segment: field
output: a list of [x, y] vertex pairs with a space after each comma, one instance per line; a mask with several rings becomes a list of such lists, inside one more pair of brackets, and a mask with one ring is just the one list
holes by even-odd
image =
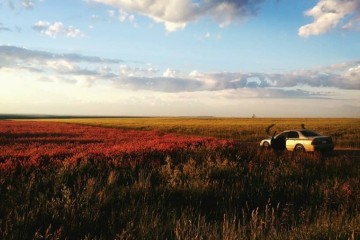
[[270, 124], [276, 124], [271, 130], [279, 132], [288, 129], [300, 129], [302, 123], [307, 128], [316, 131], [324, 135], [328, 135], [332, 137], [337, 147], [348, 148], [360, 148], [360, 119], [331, 119], [326, 118], [322, 119], [296, 118], [287, 119], [281, 118], [224, 118], [106, 118], [88, 119], [74, 118], [72, 119], [53, 119], [50, 121], [56, 121], [106, 127], [112, 127], [124, 129], [149, 130], [156, 130], [164, 132], [194, 135], [211, 136], [230, 139], [237, 141], [258, 143], [260, 139], [268, 137], [265, 130]]
[[[100, 119], [50, 119], [39, 121], [0, 121], [0, 239], [360, 239], [360, 160], [357, 155], [360, 141], [360, 119], [244, 119], [180, 118], [138, 118]], [[302, 123], [309, 128], [333, 137], [336, 142], [337, 150], [331, 154], [296, 154], [258, 149], [256, 142], [267, 136], [265, 130], [268, 125], [275, 124], [274, 130], [279, 131], [285, 128], [299, 128]]]

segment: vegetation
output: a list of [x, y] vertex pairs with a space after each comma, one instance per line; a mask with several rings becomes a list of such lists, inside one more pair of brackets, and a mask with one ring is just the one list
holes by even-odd
[[276, 124], [271, 130], [279, 132], [288, 129], [300, 129], [302, 123], [307, 128], [332, 137], [337, 147], [360, 148], [360, 119], [354, 118], [342, 119], [330, 118], [332, 119], [324, 118], [317, 119], [313, 118], [293, 118], [289, 119], [277, 118], [189, 118], [99, 118], [95, 119], [91, 118], [74, 118], [72, 119], [51, 119], [51, 121], [57, 121], [107, 127], [113, 127], [125, 129], [150, 130], [156, 130], [165, 132], [196, 135], [211, 136], [222, 138], [232, 139], [243, 142], [259, 142], [260, 139], [268, 137], [265, 129], [272, 124]]
[[164, 156], [170, 156], [207, 149], [220, 149], [232, 145], [232, 141], [218, 139], [210, 137], [203, 137], [169, 134], [165, 134], [154, 131], [148, 131], [126, 130], [86, 126], [81, 126], [73, 124], [41, 122], [15, 121], [0, 121], [0, 151], [0, 169], [13, 169], [20, 165], [20, 167], [29, 167], [31, 166], [40, 167], [45, 164], [58, 164], [62, 162], [69, 164], [73, 164], [77, 161], [85, 157], [114, 161], [125, 166], [139, 164], [147, 164], [160, 165]]
[[[112, 158], [108, 155], [86, 154], [75, 159], [71, 154], [51, 162], [57, 155], [49, 155], [44, 148], [37, 152], [36, 162], [41, 164], [16, 164], [26, 160], [23, 155], [11, 155], [7, 149], [24, 144], [40, 147], [47, 146], [50, 150], [65, 144], [70, 150], [77, 145], [94, 146], [88, 139], [97, 136], [98, 141], [105, 141], [104, 147], [110, 149], [118, 143], [114, 140], [128, 131], [67, 124], [23, 122], [0, 122], [0, 163], [14, 163], [14, 167], [0, 168], [0, 239], [7, 239], [360, 239], [360, 162], [345, 154], [296, 154], [258, 149], [256, 145], [226, 142], [206, 138], [188, 142], [191, 147], [158, 152], [151, 158], [145, 154], [145, 161], [138, 161], [138, 155], [126, 155], [125, 159], [119, 152]], [[207, 143], [195, 145], [205, 139]], [[26, 146], [18, 151], [26, 152]], [[135, 164], [123, 164], [125, 160]]]

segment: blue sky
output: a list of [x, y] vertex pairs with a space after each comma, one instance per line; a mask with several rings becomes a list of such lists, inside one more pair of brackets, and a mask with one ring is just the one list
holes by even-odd
[[219, 116], [248, 117], [254, 115], [261, 117], [360, 117], [360, 1], [356, 0], [236, 0], [146, 0], [140, 1], [120, 0], [1, 0], [0, 5], [0, 113], [25, 113], [93, 115], [180, 116]]

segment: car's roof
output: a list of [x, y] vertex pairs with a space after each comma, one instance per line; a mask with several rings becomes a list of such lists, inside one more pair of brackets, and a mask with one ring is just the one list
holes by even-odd
[[[286, 130], [279, 133], [276, 135], [278, 136], [284, 133], [288, 134], [290, 132], [297, 132], [304, 136], [308, 138], [311, 137], [316, 137], [325, 136], [323, 135], [322, 135], [314, 131], [307, 129], [302, 129], [294, 130], [296, 129], [292, 129], [290, 130]], [[310, 136], [307, 136], [308, 135]]]
[[299, 132], [304, 131], [315, 132], [315, 131], [307, 129], [292, 129], [288, 130], [285, 130], [281, 132], [295, 131]]

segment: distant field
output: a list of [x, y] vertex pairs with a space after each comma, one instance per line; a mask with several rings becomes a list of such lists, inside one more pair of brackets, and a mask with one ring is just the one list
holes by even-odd
[[45, 121], [57, 121], [107, 127], [112, 127], [126, 129], [155, 130], [166, 132], [196, 135], [211, 136], [222, 138], [233, 139], [244, 142], [257, 142], [261, 139], [267, 137], [265, 130], [271, 124], [276, 124], [271, 130], [279, 132], [290, 128], [299, 129], [301, 124], [305, 124], [306, 128], [316, 131], [322, 134], [331, 136], [335, 142], [337, 147], [356, 148], [360, 148], [360, 119], [356, 118], [347, 119], [325, 118], [316, 119], [312, 118], [254, 118], [256, 119], [248, 118], [86, 118], [82, 119], [80, 118], [72, 119], [48, 119]]

